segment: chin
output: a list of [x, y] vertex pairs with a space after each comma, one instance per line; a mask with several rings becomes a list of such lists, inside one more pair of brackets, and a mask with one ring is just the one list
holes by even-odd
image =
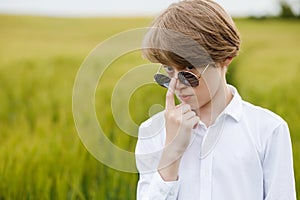
[[198, 109], [199, 107], [199, 103], [196, 101], [180, 101], [183, 103], [190, 105], [192, 110]]
[[190, 103], [192, 104], [188, 104], [190, 105], [192, 110], [196, 110], [200, 108], [198, 107], [200, 107], [198, 103]]
[[197, 110], [201, 108], [207, 106], [205, 105], [209, 104], [210, 101], [209, 100], [205, 101], [200, 101], [200, 102], [195, 99], [193, 101], [185, 102], [183, 102], [190, 105], [192, 110]]

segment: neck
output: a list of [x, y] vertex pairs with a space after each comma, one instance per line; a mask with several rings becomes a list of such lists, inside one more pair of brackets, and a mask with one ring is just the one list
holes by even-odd
[[217, 118], [223, 111], [230, 102], [232, 100], [233, 96], [229, 88], [226, 83], [225, 84], [221, 84], [220, 87], [210, 101], [206, 104], [201, 107], [197, 110], [195, 110], [196, 114], [199, 116], [201, 121], [206, 124], [207, 127], [213, 124]]

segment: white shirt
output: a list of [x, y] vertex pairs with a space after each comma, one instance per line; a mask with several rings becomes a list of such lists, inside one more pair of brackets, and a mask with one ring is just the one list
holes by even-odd
[[137, 200], [171, 200], [175, 199], [182, 200], [296, 200], [292, 152], [291, 144], [288, 126], [284, 120], [270, 111], [253, 105], [242, 100], [236, 89], [231, 86], [234, 97], [225, 109], [219, 116], [213, 125], [207, 128], [201, 121], [197, 128], [193, 130], [190, 144], [184, 153], [181, 160], [179, 171], [179, 181], [167, 182], [163, 180], [157, 171], [157, 168], [165, 142], [164, 116], [162, 111], [141, 124], [139, 130], [139, 137], [136, 148], [136, 156], [137, 166], [140, 173], [140, 178], [138, 182], [137, 195]]

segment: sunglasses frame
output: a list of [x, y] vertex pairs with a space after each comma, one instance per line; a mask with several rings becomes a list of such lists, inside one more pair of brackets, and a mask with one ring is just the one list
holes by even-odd
[[[211, 64], [207, 64], [203, 71], [198, 75], [200, 76], [198, 76], [195, 74], [189, 71], [186, 71], [188, 70], [178, 72], [178, 73], [177, 77], [182, 77], [180, 76], [178, 76], [179, 74], [186, 73], [190, 74], [195, 77], [198, 81], [198, 84], [194, 86], [189, 85], [191, 84], [186, 84], [184, 81], [179, 78], [180, 82], [187, 86], [192, 87], [197, 87], [199, 85], [199, 81], [202, 76], [206, 70], [209, 66]], [[158, 75], [171, 79], [170, 77], [165, 75], [161, 73], [160, 72], [161, 68], [165, 65], [160, 65], [160, 66], [157, 72], [155, 73], [154, 78], [155, 82], [159, 85], [163, 87], [167, 87], [166, 88], [168, 87], [163, 84], [161, 84], [157, 81], [156, 80], [157, 75]], [[182, 74], [183, 78], [184, 76]]]

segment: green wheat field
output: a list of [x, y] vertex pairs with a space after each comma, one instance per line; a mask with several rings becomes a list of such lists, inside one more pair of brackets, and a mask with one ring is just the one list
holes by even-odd
[[[101, 42], [117, 33], [134, 28], [145, 27], [150, 24], [152, 18], [56, 18], [0, 15], [0, 200], [31, 199], [41, 200], [48, 199], [68, 199], [131, 200], [135, 199], [136, 187], [138, 175], [117, 171], [102, 164], [93, 157], [86, 149], [80, 140], [76, 130], [72, 112], [72, 92], [76, 74], [85, 58], [93, 48]], [[288, 122], [290, 128], [293, 147], [295, 172], [298, 197], [300, 190], [300, 47], [300, 21], [267, 19], [263, 20], [235, 19], [242, 36], [242, 48], [239, 56], [230, 67], [228, 78], [239, 90], [244, 99], [278, 113]], [[96, 94], [96, 108], [98, 119], [103, 124], [103, 129], [112, 142], [121, 148], [134, 152], [136, 138], [124, 134], [115, 123], [110, 107], [111, 93], [114, 85], [122, 75], [138, 64], [148, 62], [141, 58], [140, 53], [136, 52], [119, 59], [114, 65], [119, 66], [114, 68], [109, 72], [107, 81], [103, 81]], [[130, 100], [129, 109], [135, 122], [139, 124], [149, 116], [148, 111], [152, 104], [164, 104], [164, 94], [165, 90], [153, 84], [142, 87], [135, 91]]]

